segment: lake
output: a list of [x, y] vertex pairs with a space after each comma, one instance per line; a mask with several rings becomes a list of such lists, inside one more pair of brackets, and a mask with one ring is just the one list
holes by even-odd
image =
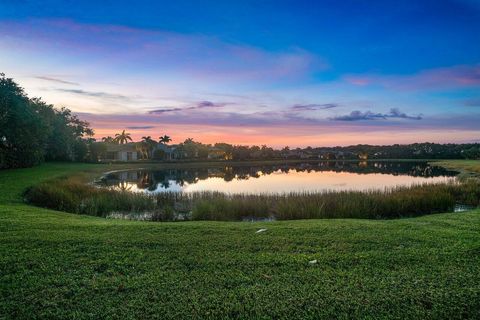
[[313, 162], [266, 165], [257, 165], [253, 164], [237, 165], [220, 164], [216, 167], [200, 168], [192, 164], [192, 168], [164, 169], [140, 169], [111, 172], [104, 175], [97, 183], [100, 187], [136, 192], [156, 193], [169, 191], [178, 192], [216, 191], [228, 193], [278, 193], [301, 192], [320, 192], [328, 190], [360, 190], [381, 189], [393, 187], [427, 183], [435, 183], [453, 181], [458, 173], [423, 162], [368, 161], [370, 162]]

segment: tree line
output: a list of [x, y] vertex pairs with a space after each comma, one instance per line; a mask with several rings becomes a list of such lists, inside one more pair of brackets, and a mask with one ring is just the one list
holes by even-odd
[[[480, 143], [460, 144], [416, 143], [403, 145], [399, 144], [383, 146], [358, 144], [350, 146], [291, 148], [287, 146], [278, 150], [266, 145], [256, 146], [235, 145], [226, 143], [205, 144], [188, 137], [185, 141], [172, 146], [177, 154], [176, 159], [191, 159], [204, 160], [211, 159], [234, 160], [258, 160], [281, 159], [310, 159], [333, 160], [357, 160], [380, 159], [480, 159]], [[163, 159], [161, 155], [162, 151], [155, 148], [159, 144], [166, 144], [171, 141], [170, 137], [165, 141], [160, 137], [158, 142], [149, 137], [143, 137], [140, 142], [136, 142], [137, 150], [142, 154], [141, 158], [159, 160]], [[114, 138], [108, 137], [102, 140], [111, 143], [119, 143], [131, 141], [129, 134], [124, 131]]]

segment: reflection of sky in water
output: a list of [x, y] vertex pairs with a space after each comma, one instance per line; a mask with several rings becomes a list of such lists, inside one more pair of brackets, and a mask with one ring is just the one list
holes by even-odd
[[150, 190], [138, 188], [136, 183], [131, 182], [127, 182], [132, 192], [153, 192], [176, 191], [190, 192], [205, 191], [216, 191], [230, 193], [280, 193], [309, 191], [307, 192], [333, 190], [357, 190], [382, 189], [387, 187], [406, 186], [416, 184], [446, 182], [455, 180], [455, 178], [442, 176], [438, 177], [416, 177], [405, 175], [397, 175], [373, 173], [367, 174], [350, 173], [350, 172], [313, 171], [309, 172], [303, 171], [289, 170], [288, 173], [279, 170], [271, 174], [263, 175], [261, 171], [258, 178], [251, 177], [248, 179], [234, 179], [230, 181], [226, 181], [220, 177], [209, 177], [203, 180], [199, 179], [194, 183], [189, 183], [185, 182], [182, 186], [174, 180], [168, 180], [168, 188], [159, 183], [154, 190]]

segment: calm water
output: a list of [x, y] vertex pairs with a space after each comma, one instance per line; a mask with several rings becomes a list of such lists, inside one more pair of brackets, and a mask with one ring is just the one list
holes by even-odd
[[150, 192], [181, 191], [185, 192], [206, 191], [217, 191], [229, 193], [280, 193], [306, 191], [382, 189], [388, 187], [426, 183], [444, 182], [453, 180], [456, 173], [439, 167], [429, 165], [425, 162], [311, 162], [302, 164], [231, 166], [225, 165], [212, 168], [164, 169], [134, 170], [108, 173], [98, 182], [99, 186], [135, 192]]

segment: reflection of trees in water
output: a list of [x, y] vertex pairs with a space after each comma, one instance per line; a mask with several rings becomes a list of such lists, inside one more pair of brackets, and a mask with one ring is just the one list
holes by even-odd
[[233, 167], [225, 167], [224, 174], [225, 172], [223, 179], [224, 177], [224, 181], [228, 182], [233, 180], [235, 177], [235, 171], [234, 173]]
[[416, 177], [455, 176], [456, 173], [440, 167], [432, 166], [425, 162], [346, 162], [339, 161], [335, 162], [302, 163], [292, 164], [268, 165], [246, 166], [231, 166], [208, 168], [174, 169], [168, 169], [152, 171], [143, 170], [126, 172], [114, 173], [107, 175], [103, 180], [103, 184], [109, 186], [113, 186], [121, 190], [130, 190], [131, 186], [126, 182], [136, 183], [137, 188], [153, 191], [160, 187], [164, 189], [169, 189], [173, 183], [182, 187], [188, 184], [193, 184], [201, 180], [205, 180], [209, 178], [220, 178], [225, 181], [240, 180], [247, 180], [251, 178], [257, 178], [275, 173], [304, 172], [345, 172], [361, 174], [367, 174], [376, 173], [396, 175], [406, 175]]
[[142, 189], [147, 189], [152, 191], [156, 189], [153, 186], [155, 182], [155, 181], [151, 172], [144, 171], [140, 171], [138, 177], [139, 175], [139, 178], [137, 184], [137, 188]]
[[130, 191], [132, 187], [127, 181], [121, 180], [123, 181], [119, 181], [118, 184], [114, 185], [113, 188], [120, 191]]

